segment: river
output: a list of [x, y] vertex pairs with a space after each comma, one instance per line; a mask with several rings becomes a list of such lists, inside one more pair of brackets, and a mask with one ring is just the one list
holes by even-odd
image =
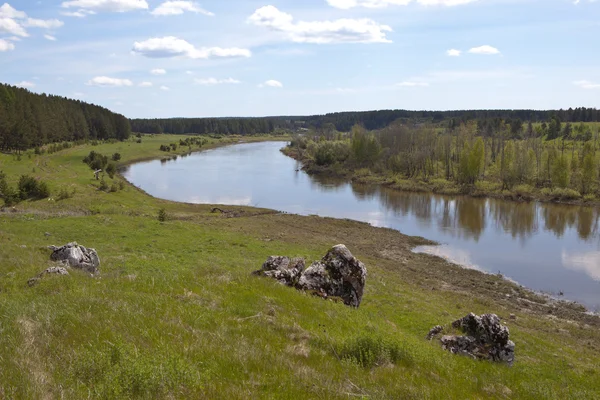
[[342, 181], [309, 176], [301, 170], [298, 162], [280, 153], [283, 142], [263, 142], [228, 146], [180, 157], [175, 160], [158, 160], [131, 165], [122, 171], [125, 178], [148, 193], [158, 198], [193, 203], [255, 206], [304, 215], [315, 215], [358, 220], [377, 226], [396, 229], [407, 235], [419, 236], [439, 242], [442, 246], [428, 246], [414, 250], [438, 255], [465, 266], [492, 273], [500, 273], [526, 287], [579, 302], [596, 311], [600, 310], [600, 233], [598, 208], [536, 203], [519, 203], [500, 200], [401, 192], [375, 186], [358, 185]]

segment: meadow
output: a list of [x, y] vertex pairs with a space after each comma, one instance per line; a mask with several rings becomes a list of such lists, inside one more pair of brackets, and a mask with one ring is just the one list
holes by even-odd
[[[412, 248], [430, 242], [354, 221], [281, 214], [271, 210], [227, 206], [236, 217], [211, 212], [213, 206], [176, 203], [153, 198], [116, 175], [114, 179], [103, 177], [109, 187], [117, 182], [118, 191], [103, 191], [83, 159], [91, 150], [109, 156], [119, 152], [121, 165], [145, 159], [167, 157], [188, 152], [189, 147], [167, 154], [158, 149], [186, 136], [156, 135], [120, 142], [79, 145], [50, 154], [0, 154], [0, 168], [12, 186], [25, 173], [49, 183], [50, 199], [23, 202], [3, 209], [0, 216], [0, 399], [150, 398], [271, 399], [568, 399], [597, 399], [600, 395], [600, 319], [572, 303], [554, 302], [496, 276], [462, 268], [435, 257], [410, 252]], [[363, 303], [357, 310], [296, 291], [273, 281], [250, 276], [272, 254], [319, 260], [333, 244], [344, 243], [369, 269]], [[513, 367], [452, 355], [424, 337], [433, 325], [450, 323], [470, 312], [498, 314], [508, 326], [516, 346], [516, 361]], [[26, 281], [50, 266], [48, 247], [74, 241], [97, 250], [102, 263], [99, 277], [72, 270], [68, 276], [47, 276], [31, 288]], [[220, 139], [207, 138], [204, 149], [239, 142], [239, 136]], [[159, 211], [164, 209], [165, 221], [159, 221]], [[63, 188], [69, 196], [57, 198]], [[264, 140], [268, 137], [255, 137], [242, 140]]]

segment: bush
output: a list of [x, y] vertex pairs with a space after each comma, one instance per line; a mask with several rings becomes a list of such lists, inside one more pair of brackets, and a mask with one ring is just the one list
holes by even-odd
[[370, 336], [362, 336], [346, 343], [339, 352], [342, 359], [351, 363], [356, 364], [364, 368], [370, 368], [380, 366], [387, 364], [396, 364], [401, 361], [410, 362], [412, 358], [395, 342], [381, 338], [377, 338]]
[[68, 189], [64, 188], [62, 188], [59, 192], [57, 196], [57, 200], [63, 200], [68, 199], [73, 197], [75, 193], [75, 190], [69, 191]]
[[2, 198], [6, 206], [12, 206], [18, 203], [20, 199], [18, 193], [11, 187], [10, 187], [6, 181], [6, 175], [0, 170], [0, 198]]
[[168, 218], [166, 210], [163, 208], [161, 208], [158, 212], [158, 216], [157, 216], [159, 221], [161, 222], [165, 222], [167, 219]]
[[125, 182], [121, 181], [119, 181], [118, 184], [120, 190], [123, 190], [125, 187]]
[[112, 158], [113, 161], [117, 162], [121, 160], [121, 156], [120, 153], [114, 153], [111, 158]]
[[534, 188], [529, 185], [523, 184], [513, 187], [513, 191], [515, 195], [524, 199], [533, 199], [534, 197]]
[[32, 177], [28, 175], [23, 175], [20, 179], [18, 184], [18, 188], [19, 196], [21, 200], [32, 199], [42, 199], [46, 198], [50, 196], [50, 192], [49, 188], [45, 182], [39, 181]]
[[111, 185], [110, 190], [110, 192], [118, 192], [119, 188], [119, 185], [115, 182]]
[[103, 177], [102, 180], [100, 182], [99, 190], [103, 191], [107, 191], [109, 188], [109, 187]]
[[106, 168], [106, 172], [109, 176], [112, 180], [113, 179], [117, 169], [116, 170], [116, 165], [113, 163], [109, 163]]
[[89, 165], [91, 169], [96, 170], [105, 169], [108, 163], [108, 158], [99, 153], [95, 152], [96, 151], [91, 151], [88, 156], [86, 156], [83, 160], [83, 162]]

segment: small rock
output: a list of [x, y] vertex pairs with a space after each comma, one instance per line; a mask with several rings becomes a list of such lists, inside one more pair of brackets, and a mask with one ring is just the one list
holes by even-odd
[[47, 232], [46, 232], [43, 234], [47, 237], [51, 236], [51, 233]]
[[[441, 341], [443, 348], [450, 351], [455, 354], [462, 354], [470, 356], [477, 359], [482, 359], [503, 362], [512, 365], [514, 361], [514, 357], [515, 343], [509, 340], [509, 331], [508, 327], [501, 325], [499, 317], [494, 314], [486, 314], [479, 316], [471, 313], [466, 316], [452, 323], [452, 327], [462, 331], [467, 335], [463, 336], [446, 335], [442, 337]], [[429, 340], [441, 332], [440, 327], [436, 325], [427, 336]]]
[[69, 275], [69, 273], [66, 268], [58, 266], [53, 266], [48, 268], [39, 274], [39, 275], [28, 280], [28, 286], [32, 287], [39, 283], [40, 280], [46, 275], [50, 274], [65, 275]]
[[47, 247], [52, 251], [51, 260], [61, 262], [71, 267], [83, 270], [92, 274], [96, 274], [99, 270], [100, 262], [98, 255], [95, 249], [89, 249], [74, 242], [61, 247], [51, 246]]
[[518, 319], [517, 318], [516, 315], [511, 313], [509, 317], [509, 319], [514, 320]]
[[305, 266], [305, 261], [301, 258], [297, 258], [291, 259], [287, 257], [277, 256], [270, 256], [263, 265], [261, 270], [256, 271], [252, 274], [268, 277], [275, 279], [282, 284], [289, 286], [295, 286], [298, 281], [300, 276], [304, 270]]
[[443, 327], [439, 325], [437, 325], [431, 329], [426, 337], [427, 340], [431, 340], [436, 336], [443, 331]]

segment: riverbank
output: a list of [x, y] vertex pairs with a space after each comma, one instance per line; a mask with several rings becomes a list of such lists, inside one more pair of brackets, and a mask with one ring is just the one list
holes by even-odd
[[[0, 397], [35, 398], [127, 397], [166, 398], [434, 398], [595, 398], [600, 391], [598, 359], [599, 320], [573, 303], [550, 301], [496, 276], [461, 268], [436, 257], [412, 253], [412, 248], [431, 242], [354, 221], [281, 214], [247, 207], [227, 207], [231, 214], [211, 213], [213, 206], [176, 203], [153, 198], [129, 185], [114, 193], [99, 191], [90, 169], [80, 161], [92, 150], [108, 155], [120, 152], [123, 164], [153, 156], [160, 158], [159, 145], [175, 141], [174, 136], [143, 137], [141, 146], [134, 142], [82, 146], [47, 155], [24, 157], [20, 161], [1, 154], [0, 168], [12, 177], [28, 173], [47, 181], [53, 193], [65, 186], [75, 191], [73, 198], [24, 202], [0, 215], [0, 307], [3, 311], [0, 340]], [[367, 287], [359, 310], [301, 294], [268, 280], [249, 277], [271, 255], [301, 256], [315, 261], [336, 243], [344, 243], [368, 268]], [[450, 322], [469, 313], [498, 313], [508, 325], [517, 347], [517, 362], [512, 368], [450, 355], [423, 338], [432, 326]], [[48, 266], [47, 246], [72, 241], [97, 249], [102, 262], [99, 279], [73, 272], [67, 277], [49, 277], [30, 289], [25, 282]], [[375, 365], [365, 368], [351, 355], [373, 350], [381, 355]], [[392, 362], [384, 354], [391, 349], [399, 349], [402, 357]], [[166, 210], [167, 222], [157, 221], [158, 210]], [[361, 348], [369, 343], [378, 343], [373, 349]], [[217, 141], [206, 147], [225, 144]]]
[[587, 206], [600, 206], [600, 200], [594, 195], [582, 196], [574, 190], [557, 188], [552, 190], [535, 188], [529, 185], [517, 185], [510, 190], [502, 190], [502, 183], [487, 181], [480, 181], [473, 185], [459, 185], [454, 182], [443, 179], [432, 179], [427, 181], [420, 179], [407, 179], [391, 172], [377, 173], [367, 168], [353, 169], [348, 169], [338, 164], [327, 166], [318, 166], [313, 159], [303, 157], [298, 149], [287, 146], [281, 150], [284, 154], [302, 163], [303, 170], [312, 175], [320, 175], [338, 179], [343, 179], [362, 184], [380, 185], [391, 189], [409, 192], [424, 193], [430, 193], [442, 195], [464, 195], [479, 198], [486, 197], [504, 200], [522, 202], [534, 201], [538, 202]]

